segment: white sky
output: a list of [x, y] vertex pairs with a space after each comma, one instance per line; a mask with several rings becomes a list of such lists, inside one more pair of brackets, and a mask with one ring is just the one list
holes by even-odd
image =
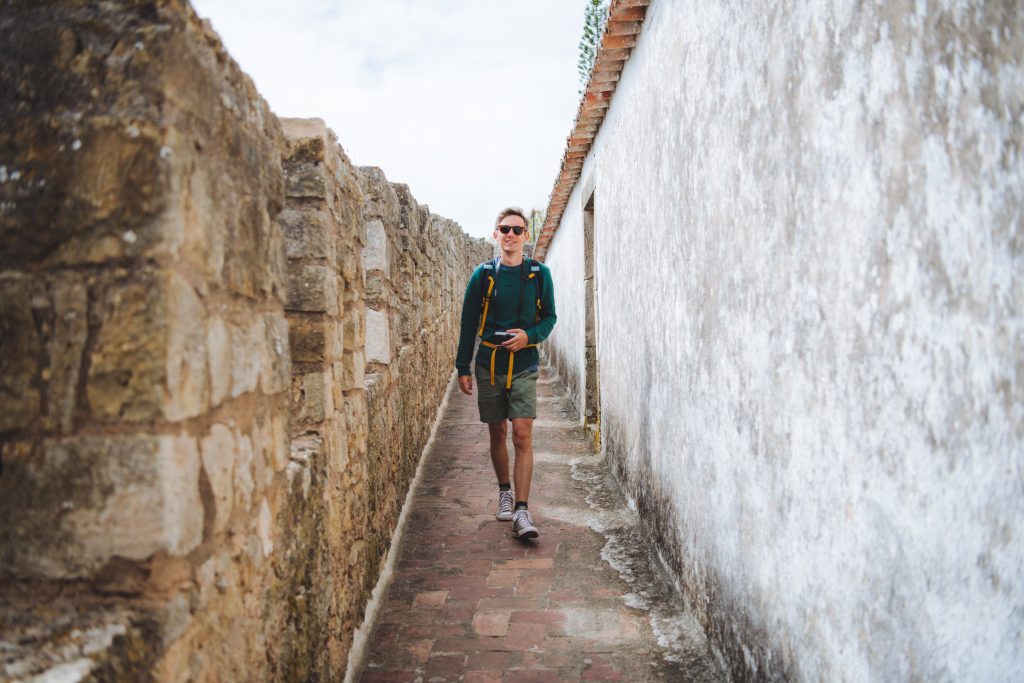
[[496, 213], [507, 204], [545, 209], [580, 97], [576, 64], [585, 8], [583, 0], [213, 0], [191, 0], [199, 15], [209, 19], [230, 52], [279, 116], [324, 118], [355, 165], [381, 166], [390, 181], [407, 183], [418, 201], [435, 213], [457, 220], [470, 235], [490, 236]]

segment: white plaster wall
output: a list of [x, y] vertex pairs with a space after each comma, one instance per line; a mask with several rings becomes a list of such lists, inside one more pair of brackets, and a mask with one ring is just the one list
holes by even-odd
[[[695, 598], [735, 670], [813, 680], [892, 680], [1007, 681], [1024, 679], [1024, 252], [1022, 143], [1024, 12], [1016, 2], [790, 2], [755, 0], [708, 3], [655, 0], [587, 164], [596, 174], [603, 440]], [[581, 263], [577, 196], [546, 259], [556, 273]], [[562, 284], [557, 345], [581, 343], [583, 299], [572, 305]]]
[[576, 407], [582, 410], [584, 389], [585, 347], [584, 267], [582, 208], [578, 198], [583, 182], [575, 190], [563, 215], [559, 229], [552, 240], [544, 262], [551, 270], [555, 293], [557, 321], [552, 333], [541, 348], [546, 357], [551, 361], [575, 402]]

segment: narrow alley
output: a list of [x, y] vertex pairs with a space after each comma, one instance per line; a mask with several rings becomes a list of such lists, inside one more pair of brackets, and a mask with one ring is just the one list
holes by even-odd
[[462, 681], [466, 683], [597, 680], [602, 681], [711, 681], [725, 679], [698, 625], [648, 551], [636, 520], [577, 420], [560, 384], [546, 371], [538, 385], [539, 415], [535, 425], [535, 468], [531, 508], [542, 535], [533, 543], [512, 538], [510, 523], [494, 520], [496, 488], [488, 455], [487, 428], [478, 419], [475, 398], [464, 396], [453, 383], [432, 447], [426, 457], [398, 552], [398, 562], [369, 640], [358, 679], [365, 682]]

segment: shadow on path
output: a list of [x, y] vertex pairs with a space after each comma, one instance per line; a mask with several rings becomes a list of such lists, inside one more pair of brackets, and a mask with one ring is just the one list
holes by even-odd
[[384, 682], [619, 681], [717, 681], [726, 679], [699, 626], [640, 536], [635, 513], [628, 508], [605, 463], [594, 453], [558, 383], [543, 371], [538, 386], [538, 418], [534, 429], [535, 465], [530, 507], [541, 537], [531, 543], [511, 537], [511, 523], [495, 521], [497, 488], [489, 458], [487, 428], [478, 419], [475, 398], [463, 395], [454, 384], [420, 483], [399, 549], [398, 564], [370, 635], [359, 681]]

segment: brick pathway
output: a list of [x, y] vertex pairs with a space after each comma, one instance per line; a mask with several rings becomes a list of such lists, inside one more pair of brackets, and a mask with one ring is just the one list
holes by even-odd
[[530, 508], [541, 536], [533, 542], [512, 538], [511, 523], [495, 521], [497, 488], [487, 451], [487, 428], [478, 421], [475, 399], [462, 395], [455, 385], [432, 449], [399, 552], [399, 562], [368, 643], [361, 682], [443, 682], [652, 681], [711, 680], [681, 669], [680, 660], [659, 647], [647, 611], [628, 606], [642, 599], [601, 556], [608, 539], [590, 528], [595, 512], [587, 503], [588, 488], [572, 476], [571, 460], [591, 455], [588, 439], [576, 425], [558, 386], [543, 374], [538, 386], [539, 412], [535, 428], [535, 466]]

